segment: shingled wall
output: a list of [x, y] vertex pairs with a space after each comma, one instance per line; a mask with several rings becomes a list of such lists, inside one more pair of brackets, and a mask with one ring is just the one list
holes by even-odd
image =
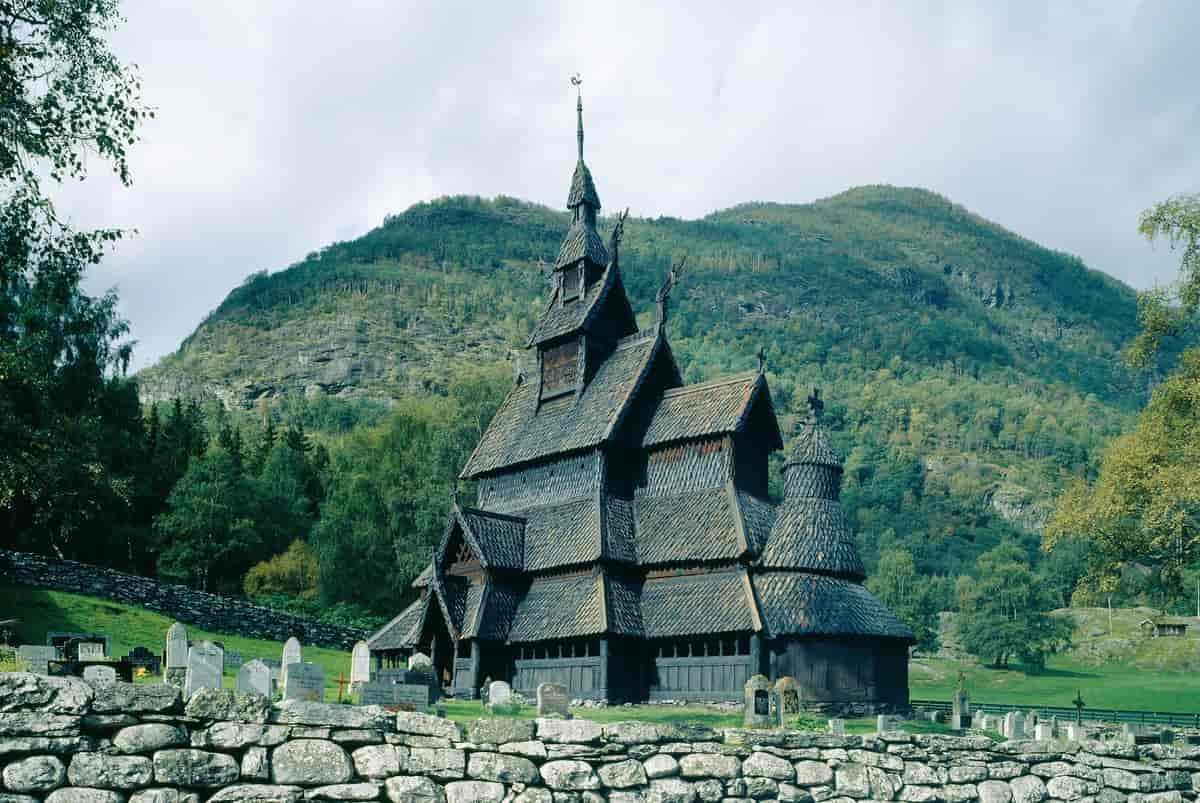
[[[73, 561], [52, 559], [26, 553], [0, 550], [0, 580], [30, 587], [83, 594], [142, 607], [211, 632], [278, 641], [282, 642], [293, 636], [305, 644], [347, 650], [358, 640], [366, 638], [365, 631], [326, 624], [256, 605], [240, 599], [219, 596], [177, 585]], [[159, 645], [144, 645], [155, 650]]]
[[705, 727], [628, 722], [603, 725], [584, 720], [479, 719], [464, 731], [451, 721], [414, 713], [391, 714], [379, 708], [293, 702], [271, 705], [260, 697], [239, 697], [228, 691], [201, 690], [183, 707], [173, 686], [123, 683], [94, 690], [78, 679], [15, 673], [0, 675], [0, 803], [199, 803], [209, 801], [298, 803], [303, 800], [388, 801], [395, 803], [613, 803], [777, 800], [831, 803], [877, 800], [1012, 803], [1075, 801], [1084, 803], [1178, 803], [1195, 798], [1200, 779], [1200, 749], [1088, 742], [1067, 746], [1025, 741], [996, 744], [987, 738], [891, 733], [869, 737], [832, 737], [792, 731], [713, 730]]

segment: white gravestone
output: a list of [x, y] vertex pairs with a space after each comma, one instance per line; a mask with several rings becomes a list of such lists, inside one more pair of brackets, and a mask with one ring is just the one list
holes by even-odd
[[833, 718], [828, 721], [829, 732], [832, 736], [839, 737], [843, 737], [845, 734], [845, 720], [840, 718]]
[[281, 687], [286, 688], [288, 669], [291, 664], [296, 664], [302, 662], [300, 642], [295, 637], [291, 637], [285, 643], [282, 651], [280, 677], [279, 683]]
[[284, 698], [288, 700], [300, 700], [316, 702], [322, 702], [324, 697], [324, 676], [322, 667], [312, 663], [294, 663], [287, 666], [287, 671], [285, 682]]
[[195, 691], [201, 688], [221, 689], [223, 674], [223, 649], [209, 641], [202, 641], [192, 646], [189, 650], [183, 696], [185, 700], [189, 699]]
[[49, 670], [48, 663], [58, 658], [57, 649], [52, 646], [24, 645], [18, 647], [17, 652], [20, 659], [26, 670], [32, 673], [46, 675]]
[[1075, 723], [1068, 723], [1067, 728], [1067, 737], [1068, 741], [1075, 742], [1081, 741], [1084, 736], [1082, 726]]
[[85, 668], [82, 676], [84, 681], [94, 688], [98, 688], [111, 686], [115, 684], [117, 679], [116, 670], [110, 666], [94, 665]]
[[536, 688], [537, 706], [537, 713], [538, 717], [555, 716], [569, 716], [567, 689], [564, 685], [553, 683], [542, 683]]
[[408, 664], [408, 669], [412, 671], [423, 672], [432, 672], [432, 665], [430, 657], [422, 653], [418, 652], [409, 657]]
[[352, 652], [350, 681], [352, 685], [370, 682], [370, 651], [366, 641], [359, 641], [354, 646]]
[[488, 706], [499, 706], [508, 704], [511, 700], [512, 694], [512, 690], [510, 685], [503, 681], [493, 681], [488, 687]]
[[263, 697], [270, 698], [272, 693], [271, 684], [271, 669], [260, 660], [255, 659], [243, 664], [239, 669], [236, 682], [236, 691], [240, 694], [255, 694]]
[[77, 647], [77, 656], [79, 661], [99, 661], [105, 659], [105, 650], [103, 642], [80, 642]]
[[1040, 723], [1035, 726], [1035, 739], [1038, 741], [1051, 741], [1054, 737], [1052, 726], [1048, 723]]
[[169, 628], [166, 639], [166, 669], [186, 669], [188, 662], [188, 642], [186, 628], [182, 623], [176, 622]]

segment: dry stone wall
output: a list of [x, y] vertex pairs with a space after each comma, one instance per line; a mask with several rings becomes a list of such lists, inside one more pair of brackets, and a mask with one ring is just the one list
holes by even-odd
[[989, 738], [891, 733], [868, 737], [837, 737], [790, 731], [742, 730], [626, 722], [603, 725], [585, 720], [480, 719], [464, 730], [453, 722], [418, 713], [392, 714], [376, 706], [357, 707], [292, 701], [271, 705], [264, 698], [205, 688], [183, 705], [173, 686], [123, 683], [94, 689], [77, 679], [16, 673], [0, 675], [0, 803], [298, 803], [302, 801], [389, 801], [396, 803], [689, 803], [764, 800], [841, 803], [869, 800], [958, 803], [1178, 803], [1195, 800], [1200, 778], [1200, 749], [1090, 742], [1066, 746], [1034, 742], [993, 743]]
[[143, 607], [208, 631], [281, 642], [293, 636], [310, 645], [348, 650], [367, 634], [357, 629], [329, 625], [253, 604], [243, 600], [210, 594], [179, 585], [158, 582], [152, 579], [72, 561], [52, 559], [26, 553], [0, 550], [0, 575], [5, 581], [36, 588], [77, 593]]

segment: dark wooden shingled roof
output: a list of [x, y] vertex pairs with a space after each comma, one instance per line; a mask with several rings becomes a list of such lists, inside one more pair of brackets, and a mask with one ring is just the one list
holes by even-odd
[[594, 210], [598, 210], [602, 207], [590, 171], [581, 157], [577, 162], [572, 178], [567, 205], [568, 210], [582, 204], [589, 204]]
[[563, 504], [529, 509], [521, 512], [526, 519], [526, 548], [523, 565], [526, 571], [536, 571], [563, 566], [588, 563], [600, 558], [600, 514], [594, 498], [584, 498]]
[[524, 521], [519, 518], [472, 508], [460, 507], [458, 511], [459, 520], [472, 540], [480, 549], [479, 556], [483, 569], [501, 568], [522, 569], [524, 564]]
[[711, 633], [723, 633], [739, 631], [758, 631], [762, 628], [745, 571], [734, 570], [711, 573], [648, 579], [642, 588], [641, 613], [645, 638], [675, 637]]
[[764, 625], [770, 637], [818, 635], [839, 636], [868, 636], [894, 638], [914, 641], [911, 631], [864, 587], [856, 582], [826, 576], [795, 572], [768, 572], [752, 576], [752, 584], [759, 603]]
[[371, 651], [386, 651], [412, 648], [417, 643], [421, 623], [428, 600], [427, 596], [414, 602], [367, 639], [368, 646]]
[[728, 488], [722, 487], [666, 496], [645, 496], [636, 498], [634, 502], [637, 559], [641, 565], [667, 564], [717, 560], [733, 560], [747, 553], [747, 545], [742, 538], [739, 512]]
[[604, 303], [614, 291], [624, 295], [619, 269], [615, 264], [609, 263], [600, 279], [587, 287], [583, 298], [563, 304], [559, 302], [560, 289], [555, 289], [543, 314], [529, 338], [526, 345], [530, 347], [584, 328], [592, 321], [599, 310], [603, 309]]
[[811, 497], [789, 498], [784, 500], [777, 510], [771, 534], [757, 562], [764, 567], [817, 572], [861, 581], [866, 578], [865, 568], [858, 553], [853, 531], [839, 501]]
[[522, 381], [514, 385], [470, 457], [461, 475], [464, 479], [472, 479], [488, 472], [566, 452], [593, 447], [612, 438], [663, 342], [662, 333], [656, 330], [623, 338], [614, 352], [602, 363], [594, 377], [577, 396], [567, 396], [538, 406], [538, 383]]
[[609, 256], [607, 249], [596, 228], [583, 221], [577, 221], [571, 225], [565, 236], [554, 264], [555, 269], [565, 267], [585, 258], [594, 264], [602, 266], [608, 264]]
[[814, 421], [807, 421], [795, 438], [792, 450], [785, 462], [783, 467], [785, 471], [792, 465], [802, 464], [821, 465], [842, 471], [842, 462], [839, 456], [828, 443], [822, 427]]
[[620, 579], [612, 577], [603, 572], [596, 572], [587, 576], [535, 578], [517, 605], [509, 632], [509, 642], [516, 643], [606, 634], [640, 635], [641, 627], [635, 589]]
[[[756, 401], [762, 396], [769, 405], [769, 394], [764, 376], [758, 370], [699, 384], [670, 389], [664, 393], [643, 436], [642, 445], [648, 447], [668, 442], [739, 431], [745, 424]], [[771, 433], [772, 443], [762, 445], [770, 449], [782, 448], [782, 438], [775, 424]]]

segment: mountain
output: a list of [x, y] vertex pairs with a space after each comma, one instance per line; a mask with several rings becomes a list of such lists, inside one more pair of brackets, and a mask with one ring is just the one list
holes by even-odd
[[[654, 293], [670, 265], [687, 256], [681, 284], [673, 294], [668, 328], [673, 350], [689, 383], [754, 366], [757, 346], [765, 347], [773, 397], [787, 427], [812, 386], [822, 387], [836, 444], [847, 458], [847, 506], [853, 511], [868, 562], [888, 545], [909, 547], [928, 571], [950, 571], [1002, 537], [1022, 537], [1031, 549], [1051, 496], [1069, 474], [1085, 471], [1107, 439], [1127, 426], [1146, 395], [1146, 382], [1125, 369], [1118, 350], [1136, 331], [1136, 297], [1132, 289], [1064, 254], [1048, 250], [925, 190], [868, 185], [806, 205], [747, 203], [697, 220], [629, 219], [621, 249], [623, 276], [641, 323], [651, 322]], [[567, 214], [509, 198], [454, 197], [416, 205], [356, 240], [331, 244], [283, 271], [250, 275], [172, 354], [137, 376], [144, 401], [161, 401], [179, 395], [214, 398], [235, 409], [248, 409], [287, 395], [388, 399], [414, 393], [442, 393], [457, 372], [510, 359], [520, 350], [545, 301], [546, 277], [568, 223]]]

